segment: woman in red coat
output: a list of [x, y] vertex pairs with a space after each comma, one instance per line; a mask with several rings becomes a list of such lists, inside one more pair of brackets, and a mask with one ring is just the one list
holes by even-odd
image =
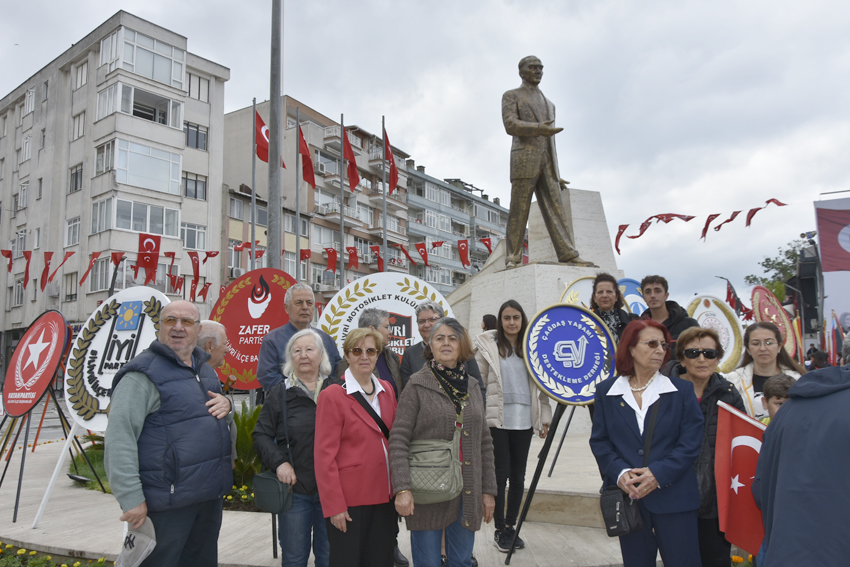
[[391, 384], [374, 376], [375, 363], [382, 349], [381, 335], [372, 329], [354, 329], [347, 336], [343, 346], [344, 355], [349, 367], [340, 380], [322, 390], [317, 407], [314, 457], [319, 496], [326, 522], [330, 549], [329, 567], [384, 567], [392, 565], [395, 539], [398, 529], [392, 498], [393, 492], [389, 476], [387, 438], [396, 414], [396, 401]]

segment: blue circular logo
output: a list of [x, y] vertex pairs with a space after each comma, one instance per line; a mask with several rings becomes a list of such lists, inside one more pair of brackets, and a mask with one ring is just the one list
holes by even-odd
[[524, 352], [526, 364], [537, 385], [550, 397], [563, 404], [584, 405], [594, 402], [596, 385], [613, 374], [613, 365], [616, 342], [604, 322], [588, 309], [573, 304], [558, 304], [546, 308], [529, 321], [524, 338]]
[[648, 307], [643, 297], [640, 287], [640, 283], [636, 280], [628, 278], [623, 278], [617, 283], [622, 294], [623, 298], [629, 309], [633, 314], [641, 315]]

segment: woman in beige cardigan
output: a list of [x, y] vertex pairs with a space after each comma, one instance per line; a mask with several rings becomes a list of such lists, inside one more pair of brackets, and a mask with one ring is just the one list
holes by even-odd
[[[497, 487], [494, 544], [502, 553], [509, 551], [523, 495], [525, 474], [531, 439], [536, 429], [543, 438], [547, 435], [552, 413], [546, 394], [535, 386], [524, 362], [521, 343], [527, 324], [526, 315], [518, 302], [509, 299], [499, 310], [496, 329], [482, 333], [475, 340], [477, 361], [487, 391], [486, 410], [487, 422], [493, 440]], [[523, 548], [526, 544], [518, 536], [515, 548]], [[510, 487], [507, 493], [507, 515], [505, 510], [506, 488], [508, 481]]]
[[[444, 528], [448, 565], [470, 567], [475, 531], [480, 529], [482, 517], [488, 522], [492, 519], [496, 489], [492, 442], [485, 418], [483, 400], [476, 379], [466, 373], [462, 361], [472, 358], [471, 343], [466, 331], [455, 318], [443, 318], [434, 324], [424, 354], [427, 364], [411, 376], [401, 395], [389, 442], [391, 478], [396, 495], [395, 506], [399, 514], [406, 517], [407, 528], [410, 532], [414, 567], [439, 567], [441, 562], [441, 540]], [[412, 494], [409, 461], [409, 449], [412, 441], [433, 439], [451, 441], [458, 421], [462, 421], [461, 450], [463, 489], [460, 495], [449, 501], [430, 504], [417, 504]]]

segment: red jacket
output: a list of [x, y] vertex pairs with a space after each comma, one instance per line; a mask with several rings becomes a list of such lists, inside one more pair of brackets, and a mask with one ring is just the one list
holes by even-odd
[[[349, 507], [387, 503], [393, 497], [389, 481], [387, 460], [388, 448], [387, 440], [374, 420], [353, 396], [348, 395], [342, 385], [334, 384], [323, 389], [319, 397], [316, 418], [316, 438], [314, 452], [315, 474], [324, 517], [330, 517], [346, 511]], [[384, 390], [378, 394], [382, 421], [391, 429], [395, 416], [397, 403], [391, 386], [387, 381], [379, 380]]]

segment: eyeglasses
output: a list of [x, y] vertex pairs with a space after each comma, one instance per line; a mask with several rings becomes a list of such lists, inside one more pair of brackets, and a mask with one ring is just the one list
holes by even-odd
[[774, 340], [769, 339], [764, 341], [751, 341], [749, 344], [750, 348], [757, 349], [763, 346], [768, 348], [778, 343]]
[[652, 349], [656, 349], [660, 346], [664, 350], [670, 350], [670, 345], [669, 343], [656, 340], [651, 340], [647, 341], [642, 341], [637, 344], [645, 344]]
[[701, 354], [707, 359], [713, 359], [717, 358], [719, 353], [717, 349], [704, 349], [690, 348], [683, 351], [684, 356], [689, 359], [697, 359]]
[[420, 325], [424, 325], [427, 323], [432, 323], [430, 324], [436, 323], [439, 319], [440, 321], [440, 317], [436, 316], [433, 317], [425, 319], [418, 319], [417, 322]]
[[377, 356], [378, 352], [377, 348], [371, 347], [364, 349], [360, 347], [355, 347], [348, 351], [354, 355], [354, 356], [359, 357], [365, 352], [367, 356], [372, 357]]
[[191, 318], [186, 317], [182, 318], [178, 318], [173, 316], [162, 318], [161, 322], [164, 326], [169, 327], [173, 327], [179, 320], [184, 327], [190, 327], [194, 326], [198, 322]]

